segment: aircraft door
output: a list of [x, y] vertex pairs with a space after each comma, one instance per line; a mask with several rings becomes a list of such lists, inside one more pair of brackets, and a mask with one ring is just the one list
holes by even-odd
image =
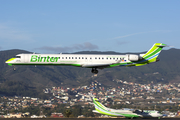
[[28, 56], [30, 55], [24, 54], [24, 62], [27, 63], [28, 63], [28, 58], [29, 60]]
[[21, 56], [16, 56], [16, 60], [17, 58], [16, 62], [23, 62], [27, 63], [28, 61], [28, 55], [24, 54], [19, 55]]
[[22, 56], [16, 56], [16, 61], [15, 59], [16, 63], [20, 63], [22, 59]]

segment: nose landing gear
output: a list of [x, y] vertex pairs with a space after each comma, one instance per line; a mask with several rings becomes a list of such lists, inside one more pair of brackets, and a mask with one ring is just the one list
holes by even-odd
[[98, 72], [97, 68], [92, 68], [91, 72], [95, 74], [99, 73]]
[[16, 69], [14, 64], [13, 67], [14, 72]]

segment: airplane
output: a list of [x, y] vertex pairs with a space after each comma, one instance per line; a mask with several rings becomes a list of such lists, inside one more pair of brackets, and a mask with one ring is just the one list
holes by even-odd
[[116, 55], [110, 55], [90, 54], [61, 54], [63, 53], [57, 54], [19, 54], [14, 57], [4, 62], [11, 66], [18, 65], [63, 65], [80, 67], [87, 68], [92, 68], [91, 72], [95, 74], [97, 74], [99, 69], [109, 68], [117, 66], [127, 66], [125, 67], [134, 66], [140, 66], [145, 65], [150, 63], [159, 61], [159, 59], [157, 58], [161, 51], [163, 47], [168, 46], [165, 44], [159, 43], [155, 43], [152, 47], [147, 53], [143, 54], [136, 55], [136, 54]]
[[93, 102], [95, 106], [95, 110], [91, 111], [93, 112], [106, 115], [110, 116], [119, 117], [133, 118], [137, 118], [141, 117], [144, 118], [148, 118], [152, 117], [154, 118], [158, 118], [162, 117], [162, 115], [159, 111], [153, 110], [142, 110], [126, 109], [113, 109], [105, 107], [104, 105], [99, 102], [97, 98], [93, 98]]

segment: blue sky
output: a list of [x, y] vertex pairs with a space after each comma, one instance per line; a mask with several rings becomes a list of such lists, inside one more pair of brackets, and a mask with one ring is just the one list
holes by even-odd
[[138, 52], [147, 51], [154, 43], [159, 42], [174, 46], [176, 48], [180, 49], [180, 6], [180, 1], [178, 0], [105, 0], [0, 0], [0, 46], [0, 50], [19, 49], [41, 53], [52, 53], [86, 51], [105, 51], [128, 52]]

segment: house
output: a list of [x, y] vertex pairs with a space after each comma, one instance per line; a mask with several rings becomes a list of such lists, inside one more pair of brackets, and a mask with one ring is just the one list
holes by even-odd
[[51, 113], [51, 117], [54, 118], [63, 118], [64, 117], [62, 113]]

